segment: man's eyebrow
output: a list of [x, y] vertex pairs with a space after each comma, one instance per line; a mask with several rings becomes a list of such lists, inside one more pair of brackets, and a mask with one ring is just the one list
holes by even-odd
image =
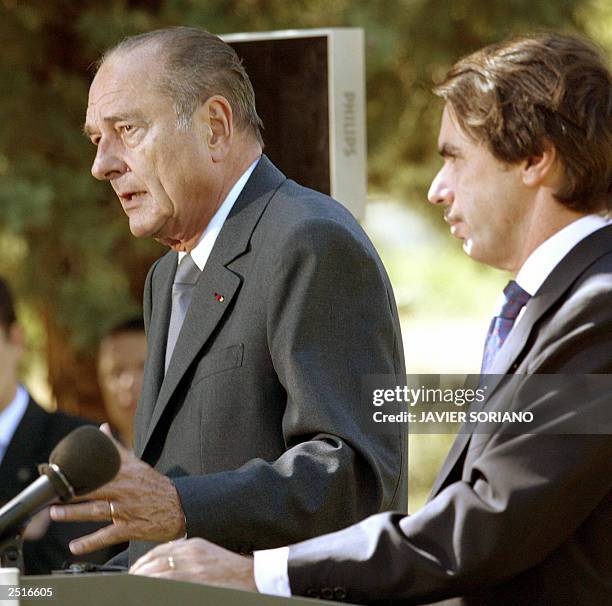
[[454, 145], [449, 143], [445, 143], [438, 147], [438, 153], [442, 158], [451, 157], [455, 157], [460, 155], [460, 149]]
[[90, 128], [87, 124], [84, 124], [82, 127], [82, 132], [85, 137], [90, 138], [93, 134], [94, 133], [94, 129]]
[[[126, 112], [126, 113], [107, 116], [103, 118], [103, 121], [107, 123], [113, 123], [121, 121], [130, 120], [142, 120], [142, 115], [138, 112]], [[85, 136], [89, 138], [95, 133], [97, 129], [90, 127], [86, 122], [83, 126], [82, 130]]]

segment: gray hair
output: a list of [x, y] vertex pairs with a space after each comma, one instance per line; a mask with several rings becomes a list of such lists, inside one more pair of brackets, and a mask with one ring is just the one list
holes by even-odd
[[232, 109], [237, 128], [249, 131], [263, 147], [261, 132], [264, 126], [256, 111], [254, 91], [251, 82], [234, 49], [217, 36], [201, 29], [190, 27], [173, 27], [145, 33], [127, 38], [104, 54], [99, 64], [100, 65], [110, 57], [145, 45], [154, 44], [158, 46], [164, 61], [159, 79], [159, 88], [172, 99], [177, 116], [178, 128], [189, 128], [194, 113], [199, 105], [215, 94], [219, 94], [227, 99]]

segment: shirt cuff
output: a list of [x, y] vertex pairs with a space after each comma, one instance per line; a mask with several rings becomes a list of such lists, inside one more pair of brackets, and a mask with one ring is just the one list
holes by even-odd
[[261, 593], [285, 597], [291, 597], [291, 592], [288, 573], [288, 565], [289, 547], [281, 547], [281, 548], [257, 551], [254, 552], [254, 578], [258, 591]]

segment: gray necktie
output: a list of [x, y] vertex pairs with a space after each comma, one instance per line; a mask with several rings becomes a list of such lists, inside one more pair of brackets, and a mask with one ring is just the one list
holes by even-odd
[[193, 288], [201, 274], [200, 270], [193, 260], [190, 254], [186, 254], [181, 260], [178, 266], [173, 284], [172, 295], [172, 307], [167, 340], [165, 363], [165, 371], [167, 371], [182, 325], [191, 301]]

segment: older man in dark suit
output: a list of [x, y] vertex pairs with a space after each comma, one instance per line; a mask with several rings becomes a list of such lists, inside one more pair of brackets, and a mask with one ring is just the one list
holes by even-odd
[[142, 554], [152, 542], [201, 535], [242, 553], [279, 545], [343, 527], [376, 511], [406, 506], [405, 440], [401, 428], [387, 434], [371, 432], [357, 406], [364, 373], [404, 373], [402, 342], [393, 293], [382, 263], [368, 238], [349, 212], [336, 201], [288, 180], [264, 155], [251, 84], [233, 50], [214, 35], [192, 28], [174, 28], [130, 38], [106, 55], [91, 85], [85, 129], [98, 151], [91, 171], [97, 179], [108, 180], [120, 199], [134, 236], [152, 236], [173, 250], [153, 265], [144, 288], [144, 312], [149, 348], [142, 395], [135, 418], [135, 451], [140, 460], [123, 452], [123, 466], [116, 481], [92, 495], [92, 502], [51, 509], [54, 520], [113, 520], [110, 526], [71, 545], [76, 553], [131, 538], [131, 559]]
[[[476, 260], [515, 273], [488, 333], [483, 364], [490, 395], [481, 412], [519, 411], [532, 413], [538, 430], [498, 423], [459, 434], [435, 483], [429, 502], [413, 516], [391, 513], [380, 514], [341, 531], [278, 550], [256, 552], [254, 563], [200, 540], [158, 547], [134, 565], [133, 572], [247, 588], [279, 593], [341, 599], [357, 603], [424, 604], [444, 599], [446, 605], [602, 605], [612, 604], [612, 440], [612, 226], [604, 215], [611, 210], [612, 176], [612, 78], [604, 60], [587, 41], [564, 35], [540, 34], [485, 48], [458, 62], [436, 91], [446, 100], [438, 144], [444, 163], [430, 187], [429, 200], [443, 207], [452, 233], [463, 241], [464, 250]], [[175, 569], [168, 570], [169, 555]]]

